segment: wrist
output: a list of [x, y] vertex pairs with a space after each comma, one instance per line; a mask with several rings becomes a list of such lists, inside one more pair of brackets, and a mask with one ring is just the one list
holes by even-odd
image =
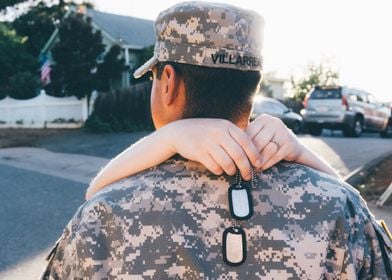
[[163, 146], [169, 153], [173, 155], [177, 153], [178, 153], [176, 142], [178, 129], [177, 130], [174, 123], [169, 123], [155, 132], [159, 134], [158, 138]]

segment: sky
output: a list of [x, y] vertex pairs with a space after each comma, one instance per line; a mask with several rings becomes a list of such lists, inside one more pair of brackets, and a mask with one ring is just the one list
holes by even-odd
[[[367, 1], [363, 0], [291, 0], [215, 0], [215, 2], [223, 2], [254, 10], [261, 14], [266, 22], [263, 54], [265, 65], [265, 72], [275, 72], [278, 77], [290, 79], [291, 75], [297, 78], [301, 77], [308, 65], [321, 63], [339, 71], [341, 84], [365, 90], [375, 95], [379, 101], [392, 101], [392, 1], [384, 0]], [[168, 8], [182, 0], [93, 0], [96, 9], [107, 12], [154, 20], [161, 10]]]

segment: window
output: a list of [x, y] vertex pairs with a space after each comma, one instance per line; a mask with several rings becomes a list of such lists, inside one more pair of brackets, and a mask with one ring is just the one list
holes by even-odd
[[348, 95], [350, 100], [353, 101], [361, 101], [359, 99], [360, 97], [356, 95], [351, 93], [351, 94]]
[[370, 103], [377, 104], [378, 103], [374, 96], [373, 96], [370, 94], [368, 94], [367, 98], [368, 96], [368, 102]]
[[340, 99], [341, 97], [341, 88], [336, 88], [338, 89], [316, 89], [310, 94], [310, 98], [308, 99]]

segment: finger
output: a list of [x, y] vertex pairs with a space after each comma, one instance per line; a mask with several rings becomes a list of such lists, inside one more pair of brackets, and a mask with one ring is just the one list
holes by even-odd
[[277, 153], [278, 152], [278, 148], [277, 144], [273, 143], [274, 142], [269, 142], [261, 152], [263, 159], [262, 169], [265, 170], [264, 167], [266, 162], [267, 163], [273, 156], [273, 155]]
[[288, 146], [286, 145], [284, 145], [265, 162], [262, 166], [262, 170], [265, 170], [271, 167], [285, 158], [289, 151], [290, 150]]
[[237, 171], [237, 167], [232, 159], [223, 148], [219, 145], [215, 145], [211, 147], [210, 146], [209, 153], [214, 160], [223, 170], [226, 174], [231, 175], [235, 175]]
[[265, 125], [266, 117], [267, 116], [263, 114], [255, 119], [254, 121], [249, 124], [245, 131], [248, 136], [252, 141], [256, 135], [262, 130]]
[[245, 132], [238, 128], [234, 128], [229, 130], [229, 133], [232, 138], [239, 144], [245, 153], [252, 164], [254, 166], [257, 168], [261, 166], [261, 160], [259, 151], [256, 147], [252, 140], [250, 138]]
[[[275, 129], [268, 126], [266, 126], [254, 137], [253, 141], [258, 151], [262, 151], [270, 142], [272, 138], [273, 138], [275, 133]], [[264, 160], [264, 156], [262, 154], [263, 158]]]
[[202, 156], [200, 161], [199, 162], [205, 166], [209, 171], [216, 175], [221, 175], [223, 174], [223, 170], [217, 163], [209, 153], [207, 153]]
[[250, 175], [251, 165], [245, 152], [239, 144], [231, 137], [224, 137], [222, 140], [221, 145], [222, 147], [227, 153], [235, 163], [240, 172], [242, 177], [246, 180], [250, 180]]

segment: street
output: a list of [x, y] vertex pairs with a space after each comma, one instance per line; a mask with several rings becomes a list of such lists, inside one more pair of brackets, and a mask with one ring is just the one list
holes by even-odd
[[[67, 222], [83, 202], [85, 190], [90, 180], [108, 160], [127, 146], [147, 133], [91, 135], [85, 135], [75, 132], [59, 138], [49, 138], [41, 142], [39, 147], [29, 148], [16, 148], [0, 149], [0, 194], [2, 201], [0, 216], [0, 279], [34, 279], [38, 277], [45, 263], [43, 259], [61, 233]], [[384, 154], [392, 152], [392, 141], [371, 135], [365, 135], [361, 138], [343, 138], [339, 134], [333, 135], [325, 132], [322, 137], [300, 136], [300, 140], [318, 153], [344, 176], [367, 162]], [[380, 215], [387, 215], [381, 211]]]

